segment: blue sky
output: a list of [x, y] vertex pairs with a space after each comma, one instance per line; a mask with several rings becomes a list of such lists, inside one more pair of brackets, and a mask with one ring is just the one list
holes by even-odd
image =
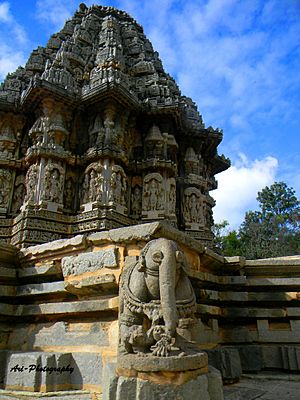
[[[161, 57], [165, 70], [175, 78], [183, 94], [191, 97], [197, 104], [206, 126], [223, 128], [224, 138], [218, 149], [232, 160], [232, 168], [217, 176], [220, 188], [210, 193], [218, 201], [215, 210], [215, 221], [226, 219], [236, 228], [242, 221], [245, 211], [257, 208], [256, 196], [257, 191], [277, 180], [283, 180], [295, 189], [300, 199], [300, 4], [299, 0], [112, 0], [100, 2], [104, 5], [110, 5], [127, 11], [143, 26], [146, 34]], [[0, 81], [9, 72], [15, 70], [18, 65], [24, 65], [31, 51], [39, 45], [45, 45], [50, 35], [61, 28], [65, 20], [72, 15], [80, 2], [72, 0], [10, 0], [0, 1]], [[85, 1], [89, 6], [96, 1]]]

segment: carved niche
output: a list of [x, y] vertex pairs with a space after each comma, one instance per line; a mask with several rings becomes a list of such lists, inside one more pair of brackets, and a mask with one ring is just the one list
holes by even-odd
[[13, 214], [17, 214], [20, 209], [23, 203], [26, 191], [25, 182], [25, 177], [24, 175], [20, 175], [16, 177], [14, 189], [12, 205], [11, 209]]
[[15, 150], [16, 146], [16, 138], [14, 134], [13, 130], [10, 124], [7, 123], [2, 126], [0, 130], [0, 158], [3, 159], [10, 159], [14, 157]]
[[56, 163], [47, 163], [45, 170], [45, 174], [44, 189], [42, 199], [53, 203], [62, 204], [63, 202], [63, 195], [64, 177], [65, 173], [64, 168], [60, 165]]
[[32, 164], [28, 169], [25, 180], [26, 192], [26, 194], [24, 200], [24, 204], [28, 202], [31, 203], [35, 203], [37, 200], [37, 190], [38, 184], [39, 166], [36, 164]]
[[158, 217], [158, 214], [164, 210], [164, 199], [163, 180], [162, 176], [158, 173], [150, 173], [144, 177], [143, 184], [143, 196], [142, 203], [143, 217], [149, 218], [149, 219]]
[[8, 206], [10, 198], [11, 187], [12, 177], [12, 173], [8, 170], [4, 169], [0, 169], [0, 210], [6, 210]]
[[74, 206], [74, 199], [75, 187], [75, 183], [73, 177], [68, 177], [66, 180], [65, 184], [64, 193], [64, 205], [67, 210], [73, 210]]
[[202, 195], [200, 190], [194, 187], [186, 188], [184, 192], [183, 212], [185, 224], [186, 229], [194, 230], [199, 229], [200, 225], [204, 225], [205, 221], [204, 220], [204, 196]]
[[111, 174], [109, 182], [108, 199], [109, 203], [113, 204], [117, 211], [124, 213], [126, 211], [127, 201], [126, 194], [127, 196], [127, 178], [125, 173], [122, 167], [117, 165], [113, 165], [111, 169]]
[[168, 212], [169, 216], [173, 216], [175, 215], [176, 203], [176, 181], [174, 177], [170, 178], [169, 178], [167, 182], [167, 198]]
[[84, 204], [97, 202], [102, 203], [103, 201], [104, 183], [103, 170], [103, 166], [98, 162], [94, 162], [87, 167], [85, 171], [80, 195], [81, 199], [81, 204], [84, 205]]

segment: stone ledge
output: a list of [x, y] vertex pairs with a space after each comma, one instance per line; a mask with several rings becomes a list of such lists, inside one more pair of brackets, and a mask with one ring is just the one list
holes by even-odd
[[50, 303], [46, 303], [34, 305], [12, 305], [4, 303], [0, 304], [0, 315], [14, 316], [18, 317], [25, 316], [32, 316], [61, 315], [69, 315], [81, 313], [99, 312], [108, 311], [118, 311], [118, 297], [113, 297], [113, 298], [102, 300], [101, 299], [95, 300], [87, 300], [68, 302]]
[[[143, 357], [144, 356], [138, 356], [135, 354], [131, 354], [123, 355], [118, 358], [118, 368], [126, 370], [133, 370], [139, 372], [146, 372], [179, 371], [196, 370], [204, 368], [208, 368], [208, 358], [207, 354], [203, 352], [200, 352], [196, 354], [181, 356], [183, 357], [177, 356], [161, 357], [148, 355]], [[207, 370], [203, 370], [203, 374], [207, 372]]]

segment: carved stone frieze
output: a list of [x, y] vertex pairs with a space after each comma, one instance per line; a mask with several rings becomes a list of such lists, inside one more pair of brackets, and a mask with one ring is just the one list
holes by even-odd
[[77, 256], [64, 257], [62, 260], [62, 271], [65, 278], [71, 275], [80, 275], [87, 272], [94, 272], [99, 270], [103, 268], [113, 268], [117, 267], [117, 248], [109, 248], [109, 249], [93, 252], [83, 253]]
[[6, 210], [9, 204], [10, 196], [12, 189], [12, 172], [6, 169], [2, 168], [0, 170], [0, 209], [2, 210]]

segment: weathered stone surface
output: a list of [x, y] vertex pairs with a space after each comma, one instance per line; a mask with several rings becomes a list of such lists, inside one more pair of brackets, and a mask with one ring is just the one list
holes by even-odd
[[219, 370], [211, 366], [209, 366], [209, 371], [207, 375], [208, 387], [208, 392], [211, 400], [223, 400], [223, 389], [222, 376]]
[[118, 367], [123, 368], [129, 370], [142, 371], [146, 372], [151, 371], [177, 371], [194, 370], [204, 368], [208, 366], [207, 354], [203, 352], [199, 352], [198, 354], [182, 356], [180, 357], [176, 356], [176, 357], [172, 356], [166, 357], [148, 356], [146, 357], [133, 355], [131, 354], [119, 357], [118, 362]]
[[41, 365], [41, 353], [18, 353], [16, 354], [9, 354], [7, 358], [6, 375], [5, 373], [4, 385], [6, 389], [24, 390], [33, 391], [39, 391], [40, 387], [40, 381], [38, 377], [39, 376], [38, 372], [32, 367], [36, 365]]
[[264, 366], [263, 361], [262, 353], [262, 349], [260, 346], [254, 345], [245, 345], [241, 346], [237, 346], [239, 353], [241, 363], [242, 371], [245, 372], [257, 372], [263, 369]]
[[62, 258], [62, 269], [64, 277], [80, 275], [87, 272], [94, 272], [103, 268], [113, 268], [117, 267], [117, 248], [109, 248], [107, 249], [93, 252], [83, 253], [76, 256], [66, 257]]
[[44, 265], [39, 266], [27, 267], [22, 268], [18, 269], [18, 277], [21, 278], [26, 278], [35, 277], [38, 275], [43, 275], [47, 276], [60, 275], [61, 273], [61, 269], [57, 262], [52, 261], [50, 262], [45, 262]]
[[237, 349], [225, 347], [221, 348], [219, 348], [210, 350], [206, 350], [208, 354], [208, 360], [209, 364], [218, 369], [221, 373], [224, 381], [229, 382], [237, 381], [240, 377], [242, 373], [241, 363], [238, 350]]
[[98, 275], [86, 277], [81, 277], [78, 280], [74, 279], [66, 281], [64, 283], [65, 288], [68, 292], [76, 294], [98, 294], [102, 292], [114, 290], [116, 293], [118, 286], [115, 275], [111, 274], [102, 274]]
[[[118, 378], [117, 387], [115, 397], [112, 393], [110, 397], [105, 397], [104, 400], [108, 399], [111, 400], [119, 400], [123, 399], [130, 400], [134, 399], [139, 400], [145, 400], [143, 399], [151, 400], [162, 399], [171, 400], [175, 399], [182, 400], [187, 400], [192, 398], [204, 400], [223, 400], [221, 379], [216, 379], [216, 373], [215, 376], [207, 375], [200, 375], [195, 379], [191, 380], [183, 385], [158, 384], [158, 385], [150, 381], [137, 378], [121, 377]], [[211, 388], [213, 384], [215, 387]]]
[[41, 255], [46, 252], [56, 252], [68, 249], [69, 250], [75, 249], [79, 249], [85, 245], [86, 237], [85, 235], [77, 235], [70, 239], [55, 240], [48, 243], [43, 244], [29, 247], [25, 249], [22, 249], [22, 256], [26, 257], [31, 256], [35, 256]]
[[5, 389], [49, 392], [62, 390], [79, 389], [86, 387], [99, 392], [101, 391], [102, 367], [102, 360], [100, 354], [82, 353], [53, 353], [29, 352], [27, 353], [14, 353], [8, 354], [5, 375], [4, 385]]
[[32, 284], [22, 285], [17, 287], [16, 294], [18, 296], [29, 296], [45, 294], [49, 294], [53, 293], [58, 294], [62, 294], [66, 292], [64, 287], [64, 283], [62, 282], [52, 282], [50, 283], [46, 283]]
[[[64, 322], [60, 321], [44, 323], [18, 324], [17, 329], [11, 333], [7, 342], [10, 349], [17, 351], [21, 348], [27, 351], [35, 351], [37, 350], [59, 352], [62, 348], [68, 351], [70, 350], [79, 351], [83, 349], [91, 351], [96, 351], [102, 346], [107, 346], [111, 345], [109, 338], [109, 329], [111, 325], [111, 321], [96, 321], [92, 322], [78, 320], [80, 321], [72, 321]], [[26, 342], [24, 344], [24, 338], [26, 338]]]
[[1, 267], [0, 265], [0, 278], [4, 279], [9, 278], [15, 278], [16, 276], [16, 270], [11, 268]]

